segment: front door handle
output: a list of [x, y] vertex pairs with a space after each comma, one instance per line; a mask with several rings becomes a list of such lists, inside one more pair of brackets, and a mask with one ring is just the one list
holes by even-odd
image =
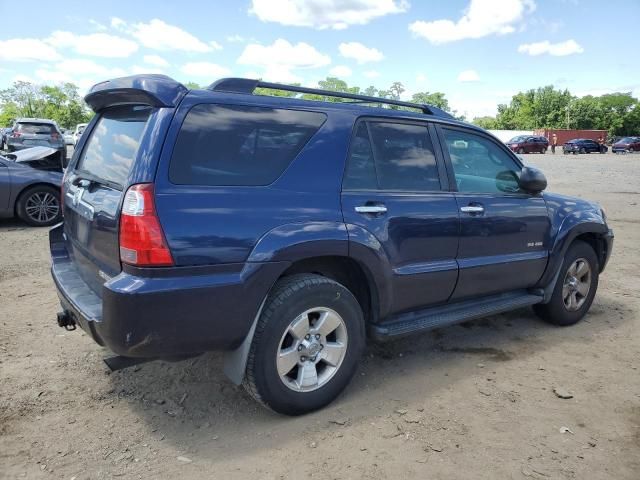
[[387, 207], [383, 205], [365, 205], [363, 206], [357, 206], [355, 207], [355, 211], [359, 213], [370, 214], [379, 214], [386, 213], [387, 211]]
[[460, 211], [464, 213], [482, 213], [484, 212], [484, 208], [483, 206], [475, 205], [471, 205], [467, 206], [460, 207]]

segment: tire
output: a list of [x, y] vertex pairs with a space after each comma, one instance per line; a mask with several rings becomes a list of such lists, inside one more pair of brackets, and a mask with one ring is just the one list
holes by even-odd
[[585, 154], [587, 153], [585, 148], [580, 148], [579, 153], [581, 154]]
[[[288, 415], [299, 415], [319, 409], [333, 401], [345, 388], [354, 374], [365, 343], [365, 330], [362, 310], [358, 302], [351, 292], [339, 283], [325, 277], [313, 274], [298, 274], [280, 279], [269, 295], [257, 324], [249, 354], [243, 386], [254, 399], [275, 412]], [[319, 320], [318, 315], [326, 314], [332, 325], [339, 324], [332, 330], [313, 330]], [[322, 358], [330, 352], [333, 356], [333, 365]], [[323, 333], [319, 340], [314, 339], [318, 331]], [[289, 361], [282, 355], [284, 351], [289, 352]], [[306, 332], [311, 335], [308, 342]], [[284, 360], [278, 365], [279, 358]]]
[[[560, 326], [567, 326], [575, 324], [583, 318], [591, 306], [598, 287], [599, 263], [593, 248], [588, 244], [582, 241], [575, 241], [568, 250], [562, 265], [561, 270], [549, 303], [533, 305], [534, 311], [542, 319], [552, 324]], [[569, 294], [569, 305], [567, 305], [567, 293], [572, 291], [571, 284], [571, 277], [578, 279], [578, 290], [582, 284], [579, 279], [585, 280], [585, 276], [579, 277], [583, 262], [587, 264], [589, 275], [588, 290], [582, 294], [579, 290]], [[570, 269], [577, 265], [577, 270], [572, 270], [579, 275], [572, 275]], [[576, 303], [570, 298], [575, 294]]]
[[62, 216], [59, 191], [53, 187], [46, 185], [38, 185], [27, 189], [21, 193], [16, 203], [16, 210], [17, 216], [27, 224], [40, 227], [53, 225], [61, 221]]
[[627, 151], [628, 153], [632, 153], [634, 152], [634, 148], [633, 147], [629, 147]]
[[546, 148], [544, 148], [540, 150], [540, 154], [545, 154], [546, 152]]
[[524, 148], [519, 148], [517, 151], [518, 154], [524, 154], [525, 152]]

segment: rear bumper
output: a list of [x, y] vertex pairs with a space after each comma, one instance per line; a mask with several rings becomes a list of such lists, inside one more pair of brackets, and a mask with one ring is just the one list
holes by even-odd
[[66, 249], [62, 236], [62, 224], [50, 231], [50, 243], [52, 258], [52, 275], [63, 310], [69, 313], [78, 325], [98, 343], [123, 356], [146, 358], [168, 358], [196, 354], [212, 350], [226, 350], [236, 348], [247, 334], [262, 301], [281, 272], [289, 265], [285, 262], [274, 262], [222, 265], [205, 269], [174, 268], [132, 273], [122, 272], [104, 283], [100, 296], [90, 289], [76, 268]]

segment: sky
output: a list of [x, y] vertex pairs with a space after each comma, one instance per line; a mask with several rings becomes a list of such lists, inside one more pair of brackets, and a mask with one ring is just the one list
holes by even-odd
[[264, 0], [163, 2], [143, 0], [97, 2], [59, 0], [40, 9], [33, 1], [34, 15], [16, 15], [16, 2], [0, 0], [0, 17], [4, 22], [0, 34], [0, 90], [20, 79], [38, 84], [76, 83], [83, 95], [91, 85], [109, 78], [144, 73], [163, 73], [183, 82], [192, 81], [204, 86], [225, 76], [251, 77], [278, 82], [299, 82], [306, 86], [317, 86], [317, 81], [329, 76], [337, 76], [352, 85], [385, 89], [397, 80], [405, 86], [405, 99], [420, 91], [444, 91], [452, 107], [468, 118], [496, 114], [497, 103], [508, 103], [513, 93], [550, 84], [579, 96], [628, 91], [640, 98], [640, 64], [638, 60], [640, 0], [421, 0]]

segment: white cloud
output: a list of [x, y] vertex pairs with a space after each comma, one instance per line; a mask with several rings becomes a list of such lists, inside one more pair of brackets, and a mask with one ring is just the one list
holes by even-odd
[[88, 59], [68, 59], [57, 63], [50, 67], [37, 69], [35, 73], [38, 80], [47, 83], [57, 83], [72, 82], [79, 86], [81, 91], [85, 91], [93, 85], [98, 82], [117, 77], [125, 76], [129, 73], [121, 68], [110, 68]]
[[165, 67], [169, 66], [169, 62], [160, 56], [156, 55], [144, 55], [143, 59], [145, 63], [159, 67]]
[[124, 29], [126, 27], [126, 23], [123, 19], [116, 17], [112, 17], [110, 23], [111, 27], [115, 29], [120, 30]]
[[466, 39], [475, 39], [495, 34], [507, 34], [515, 31], [515, 26], [521, 22], [526, 14], [535, 10], [536, 6], [534, 0], [471, 0], [468, 6], [464, 11], [462, 17], [455, 22], [448, 19], [441, 19], [433, 21], [417, 21], [410, 24], [409, 29], [415, 36], [424, 38], [434, 44], [441, 44]]
[[231, 35], [226, 37], [226, 41], [230, 43], [241, 43], [245, 42], [245, 38], [237, 34], [233, 35]]
[[231, 72], [228, 68], [209, 62], [191, 62], [183, 65], [181, 68], [182, 73], [191, 77], [198, 78], [206, 78], [212, 82], [220, 77], [228, 76]]
[[553, 44], [548, 41], [537, 42], [528, 44], [523, 44], [518, 47], [518, 52], [527, 54], [533, 56], [548, 54], [554, 56], [564, 56], [581, 53], [584, 51], [583, 47], [578, 44], [575, 40], [571, 39], [566, 41]]
[[223, 48], [223, 46], [219, 43], [215, 41], [211, 41], [210, 40], [209, 45], [213, 50], [222, 50]]
[[107, 29], [107, 27], [101, 23], [93, 19], [89, 19], [89, 23], [94, 26], [95, 29], [99, 31], [103, 31]]
[[374, 70], [364, 71], [364, 76], [367, 78], [376, 78], [380, 76], [380, 72]]
[[131, 25], [131, 34], [143, 45], [151, 49], [166, 51], [178, 50], [187, 52], [204, 53], [211, 52], [215, 48], [202, 41], [186, 31], [176, 26], [170, 25], [159, 19], [153, 19], [148, 23], [139, 23]]
[[121, 58], [128, 57], [138, 50], [138, 44], [131, 40], [103, 33], [97, 33], [86, 35], [77, 35], [71, 32], [65, 31], [56, 31], [45, 41], [55, 47], [62, 48], [69, 48], [82, 55], [112, 58]]
[[330, 75], [341, 78], [348, 77], [352, 75], [352, 70], [348, 67], [343, 65], [339, 65], [334, 67], [329, 70]]
[[358, 42], [350, 42], [346, 43], [341, 43], [339, 46], [340, 53], [343, 57], [353, 59], [359, 64], [363, 64], [369, 62], [374, 62], [382, 60], [385, 56], [380, 51], [375, 48], [370, 48]]
[[130, 73], [135, 75], [144, 74], [165, 74], [165, 71], [163, 67], [144, 65], [135, 65], [130, 68]]
[[457, 78], [458, 81], [467, 83], [468, 82], [476, 82], [480, 81], [480, 78], [478, 74], [475, 70], [469, 69], [471, 70], [465, 70], [461, 72], [460, 73]]
[[421, 73], [418, 73], [416, 77], [416, 82], [420, 84], [424, 84], [427, 80], [427, 76], [425, 74]]
[[41, 40], [29, 38], [20, 39], [0, 40], [0, 60], [11, 61], [56, 61], [61, 58], [58, 52], [51, 46]]
[[331, 63], [330, 57], [320, 52], [307, 43], [301, 42], [294, 45], [283, 39], [278, 39], [271, 45], [250, 44], [246, 46], [237, 61], [238, 64], [247, 65], [264, 69], [264, 73], [260, 75], [266, 80], [282, 82], [300, 82], [301, 78], [291, 71], [297, 69], [303, 69], [323, 67]]
[[391, 14], [405, 12], [409, 6], [407, 0], [352, 0], [348, 1], [340, 0], [252, 0], [252, 5], [248, 12], [255, 15], [263, 22], [276, 22], [284, 25], [310, 27], [320, 29], [344, 29], [351, 25], [363, 25], [376, 18]]

